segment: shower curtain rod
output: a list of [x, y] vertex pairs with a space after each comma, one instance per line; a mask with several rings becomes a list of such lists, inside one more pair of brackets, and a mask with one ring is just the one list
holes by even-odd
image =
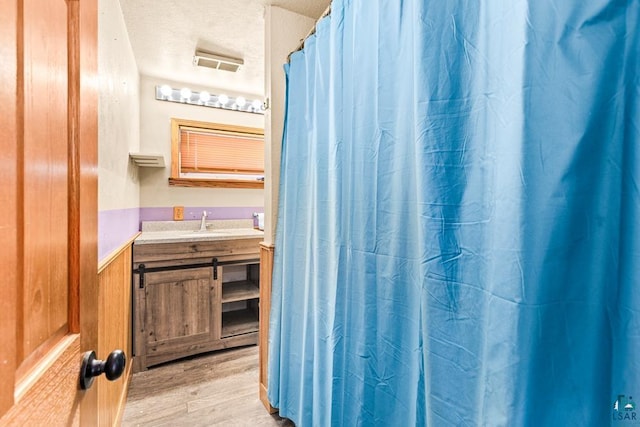
[[296, 52], [302, 50], [307, 39], [314, 34], [315, 34], [316, 30], [317, 23], [325, 17], [331, 14], [331, 4], [330, 2], [328, 6], [325, 10], [320, 17], [313, 26], [312, 28], [307, 34], [301, 41], [297, 48], [288, 54], [287, 59], [287, 64], [288, 62], [289, 64], [291, 55]]

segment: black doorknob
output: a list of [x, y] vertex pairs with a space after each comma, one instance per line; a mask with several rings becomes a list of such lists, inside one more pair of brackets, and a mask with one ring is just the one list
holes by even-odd
[[91, 387], [95, 377], [104, 373], [106, 377], [110, 382], [120, 377], [124, 371], [126, 363], [126, 354], [121, 350], [115, 350], [109, 354], [105, 361], [99, 360], [96, 359], [96, 355], [94, 351], [89, 351], [84, 354], [80, 374], [80, 386], [83, 391]]

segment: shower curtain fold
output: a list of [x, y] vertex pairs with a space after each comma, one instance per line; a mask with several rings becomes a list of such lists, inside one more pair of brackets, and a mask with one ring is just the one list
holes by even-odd
[[441, 2], [418, 0], [333, 0], [330, 16], [321, 20], [302, 51], [293, 53], [287, 66], [287, 106], [283, 141], [269, 344], [269, 401], [298, 426], [591, 426], [639, 424], [634, 396], [640, 396], [640, 175], [640, 2], [626, 0]]

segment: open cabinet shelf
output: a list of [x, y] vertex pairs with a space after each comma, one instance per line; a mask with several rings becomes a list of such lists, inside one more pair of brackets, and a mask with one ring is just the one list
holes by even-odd
[[247, 308], [247, 309], [224, 312], [222, 315], [222, 337], [225, 338], [254, 332], [258, 332], [259, 327], [258, 318], [258, 312], [251, 308]]
[[247, 300], [257, 298], [259, 298], [259, 285], [250, 280], [245, 280], [243, 281], [239, 281], [224, 283], [222, 294], [222, 303], [226, 303]]
[[221, 337], [224, 339], [245, 334], [257, 333], [259, 328], [259, 322], [258, 309], [260, 293], [259, 286], [259, 263], [253, 261], [222, 267], [222, 291], [221, 296], [222, 310]]

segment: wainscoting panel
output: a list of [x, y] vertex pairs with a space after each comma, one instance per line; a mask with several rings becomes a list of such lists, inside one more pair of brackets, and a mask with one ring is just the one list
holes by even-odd
[[117, 380], [110, 382], [103, 376], [98, 377], [93, 386], [98, 388], [99, 426], [106, 426], [120, 425], [125, 405], [131, 374], [132, 359], [131, 334], [131, 271], [132, 239], [118, 249], [101, 264], [98, 274], [99, 287], [98, 340], [98, 347], [96, 351], [98, 359], [104, 360], [114, 349], [124, 350], [127, 358], [127, 363], [124, 374]]
[[273, 244], [268, 245], [261, 242], [260, 247], [260, 294], [259, 327], [259, 391], [260, 399], [269, 413], [274, 413], [278, 410], [272, 407], [267, 398], [268, 347], [269, 327], [269, 319], [271, 300], [272, 277], [274, 252], [275, 248]]

